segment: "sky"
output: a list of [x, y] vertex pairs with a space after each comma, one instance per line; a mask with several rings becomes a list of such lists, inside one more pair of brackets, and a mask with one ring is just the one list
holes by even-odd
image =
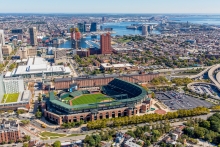
[[0, 13], [187, 13], [220, 14], [220, 0], [0, 0]]

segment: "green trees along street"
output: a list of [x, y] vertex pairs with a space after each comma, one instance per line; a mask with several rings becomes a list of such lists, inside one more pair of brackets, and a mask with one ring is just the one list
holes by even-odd
[[193, 109], [187, 110], [178, 110], [175, 112], [169, 112], [164, 115], [154, 114], [147, 114], [140, 116], [122, 117], [107, 119], [97, 120], [88, 122], [87, 125], [88, 129], [99, 129], [109, 127], [116, 127], [129, 125], [149, 122], [153, 122], [162, 120], [166, 120], [170, 119], [187, 117], [191, 116], [195, 116], [200, 115], [207, 114], [209, 113], [209, 109], [204, 107], [198, 107]]

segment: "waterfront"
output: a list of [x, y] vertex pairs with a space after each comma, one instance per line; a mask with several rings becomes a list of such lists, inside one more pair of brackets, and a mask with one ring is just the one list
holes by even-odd
[[[113, 36], [120, 35], [120, 36], [127, 35], [139, 35], [141, 34], [141, 30], [127, 29], [126, 27], [131, 25], [132, 24], [141, 24], [141, 22], [120, 22], [118, 23], [105, 23], [102, 25], [103, 29], [106, 28], [113, 28], [113, 31], [117, 33], [111, 35]], [[92, 41], [91, 36], [86, 36], [86, 37], [81, 39], [81, 46], [82, 48], [86, 48], [90, 47], [84, 42], [87, 41]], [[71, 48], [71, 40], [70, 42], [69, 40], [64, 43], [59, 45], [58, 48]], [[153, 29], [152, 34], [160, 34], [160, 32], [156, 30], [154, 30]], [[97, 36], [98, 41], [100, 37], [101, 36]], [[154, 24], [156, 23], [152, 23], [150, 24]]]
[[178, 22], [186, 22], [188, 21], [190, 23], [201, 24], [216, 25], [220, 25], [220, 15], [177, 15], [175, 16], [168, 16], [168, 20]]

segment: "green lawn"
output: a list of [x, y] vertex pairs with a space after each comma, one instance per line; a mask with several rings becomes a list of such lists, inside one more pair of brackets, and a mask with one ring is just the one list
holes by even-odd
[[85, 134], [72, 134], [67, 136], [67, 137], [71, 137], [83, 135]]
[[63, 137], [67, 135], [65, 134], [61, 134], [49, 132], [43, 132], [39, 135], [45, 138], [50, 137], [54, 138], [55, 137]]
[[[11, 94], [6, 94], [4, 95], [1, 103], [4, 103], [4, 100], [5, 102], [6, 103], [17, 102], [19, 94], [20, 93], [15, 93]], [[6, 99], [6, 102], [5, 100]]]
[[86, 104], [90, 104], [103, 101], [106, 100], [112, 100], [112, 98], [99, 98], [101, 97], [105, 97], [105, 95], [101, 94], [85, 94], [87, 95], [83, 95], [79, 97], [72, 100], [72, 105], [77, 105]]
[[61, 100], [63, 100], [68, 101], [74, 98], [72, 97], [67, 97]]

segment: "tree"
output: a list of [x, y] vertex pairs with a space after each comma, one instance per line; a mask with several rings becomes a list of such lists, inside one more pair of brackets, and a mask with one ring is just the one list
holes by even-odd
[[207, 121], [204, 120], [200, 122], [199, 125], [201, 127], [209, 129], [210, 127], [210, 123], [211, 122]]
[[13, 112], [13, 110], [9, 110], [6, 112], [11, 113]]
[[17, 115], [25, 113], [25, 111], [21, 109], [17, 110], [17, 114], [19, 114]]
[[22, 138], [24, 138], [24, 142], [30, 141], [31, 139], [32, 138], [28, 135], [26, 135]]
[[20, 122], [24, 125], [26, 125], [30, 123], [30, 120], [23, 120]]
[[23, 147], [29, 147], [29, 144], [27, 143], [23, 143]]
[[151, 144], [152, 143], [148, 140], [146, 140], [145, 143], [146, 146], [150, 146]]
[[153, 99], [154, 98], [156, 97], [154, 91], [151, 95]]
[[53, 143], [53, 147], [61, 147], [61, 142], [60, 141], [56, 141]]
[[42, 112], [39, 111], [39, 108], [38, 110], [35, 114], [35, 115], [37, 118], [41, 118], [42, 116]]

